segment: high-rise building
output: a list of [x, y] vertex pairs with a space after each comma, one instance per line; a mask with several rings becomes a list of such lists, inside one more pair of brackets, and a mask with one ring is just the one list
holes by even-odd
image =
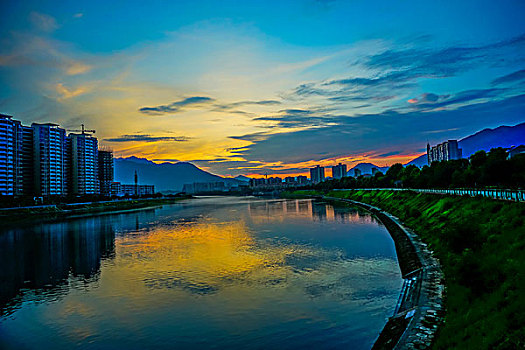
[[347, 176], [347, 168], [346, 164], [343, 164], [339, 163], [338, 165], [334, 166], [332, 166], [332, 177], [335, 179], [340, 179]]
[[324, 169], [324, 167], [320, 167], [318, 164], [316, 167], [310, 169], [310, 176], [313, 183], [316, 183], [323, 182], [325, 178]]
[[0, 194], [5, 195], [14, 195], [18, 196], [31, 194], [32, 184], [33, 181], [32, 176], [32, 129], [22, 125], [20, 121], [13, 120], [11, 116], [0, 114]]
[[96, 137], [83, 133], [72, 133], [68, 135], [70, 159], [70, 183], [71, 193], [75, 195], [90, 195], [99, 193], [98, 182], [98, 142]]
[[308, 182], [308, 178], [306, 176], [302, 175], [298, 176], [297, 176], [296, 180], [298, 184], [306, 184]]
[[362, 175], [362, 173], [360, 169], [356, 168], [354, 168], [354, 177], [356, 178]]
[[114, 168], [113, 155], [112, 151], [106, 150], [98, 150], [98, 175], [100, 194], [106, 196], [111, 196], [111, 186], [114, 181]]
[[34, 193], [41, 196], [58, 195], [67, 195], [67, 183], [68, 165], [66, 141], [66, 135], [65, 130], [52, 123], [42, 124], [32, 123], [33, 139], [33, 153]]
[[292, 184], [296, 182], [296, 181], [295, 177], [288, 176], [290, 177], [285, 177], [284, 182], [290, 184]]
[[15, 137], [15, 196], [30, 195], [33, 193], [33, 129], [29, 126], [25, 126], [21, 123], [17, 121], [15, 129], [16, 136]]
[[432, 147], [427, 143], [427, 160], [429, 166], [432, 162], [439, 161], [445, 161], [457, 159], [462, 159], [462, 150], [458, 146], [458, 140], [449, 140], [442, 143]]
[[12, 116], [4, 115], [0, 115], [0, 195], [15, 195], [15, 142], [16, 144], [15, 135], [15, 121], [12, 120]]

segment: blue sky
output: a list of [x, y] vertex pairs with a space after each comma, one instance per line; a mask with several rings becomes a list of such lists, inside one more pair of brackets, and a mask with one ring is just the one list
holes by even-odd
[[34, 121], [53, 121], [71, 129], [82, 123], [96, 129], [101, 143], [113, 148], [117, 156], [140, 156], [156, 161], [191, 161], [208, 170], [224, 175], [278, 173], [299, 174], [315, 163], [328, 165], [341, 161], [351, 165], [361, 161], [371, 161], [383, 165], [406, 161], [421, 153], [427, 141], [434, 142], [466, 136], [483, 128], [524, 122], [525, 58], [525, 3], [521, 1], [306, 1], [149, 1], [144, 3], [119, 1], [2, 2], [0, 9], [5, 15], [0, 28], [0, 112], [11, 114], [27, 123]]

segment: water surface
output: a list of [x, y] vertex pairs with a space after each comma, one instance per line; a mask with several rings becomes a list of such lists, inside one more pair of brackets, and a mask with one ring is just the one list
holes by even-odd
[[337, 208], [308, 200], [265, 200], [227, 197], [197, 199], [158, 208], [118, 214], [96, 216], [4, 229], [0, 234], [0, 348], [40, 349], [44, 348], [67, 349], [74, 347], [85, 349], [205, 349], [209, 348], [226, 349], [334, 349], [338, 348], [369, 349], [388, 318], [393, 312], [402, 283], [393, 243], [386, 229], [372, 215], [354, 208]]

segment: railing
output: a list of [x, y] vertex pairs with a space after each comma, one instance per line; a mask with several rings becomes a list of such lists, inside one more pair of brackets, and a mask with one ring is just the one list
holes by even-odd
[[334, 191], [347, 190], [363, 190], [367, 191], [376, 190], [405, 191], [409, 191], [423, 193], [448, 194], [449, 195], [468, 195], [473, 197], [477, 196], [481, 196], [494, 199], [515, 201], [520, 202], [525, 202], [525, 190], [501, 189], [421, 189], [399, 188], [360, 188], [356, 189], [337, 189]]

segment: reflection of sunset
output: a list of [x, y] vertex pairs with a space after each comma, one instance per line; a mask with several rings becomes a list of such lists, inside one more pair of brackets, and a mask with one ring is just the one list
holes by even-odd
[[142, 236], [141, 241], [134, 244], [127, 244], [136, 238], [125, 238], [120, 245], [120, 253], [130, 258], [140, 261], [137, 265], [137, 274], [145, 274], [144, 278], [149, 287], [180, 287], [186, 290], [199, 293], [206, 293], [216, 288], [226, 280], [241, 278], [248, 278], [248, 272], [254, 278], [275, 277], [280, 274], [286, 256], [295, 253], [308, 253], [303, 249], [292, 246], [269, 246], [261, 247], [256, 244], [247, 227], [242, 221], [219, 223], [204, 222], [195, 224], [186, 224], [171, 228], [164, 227], [149, 233], [146, 237]]
[[[302, 339], [317, 339], [318, 344], [343, 339], [350, 345], [362, 338], [362, 329], [369, 329], [368, 338], [374, 339], [397, 300], [401, 281], [390, 237], [384, 228], [370, 221], [370, 216], [350, 208], [335, 208], [328, 204], [302, 200], [269, 200], [209, 198], [195, 200], [190, 203], [151, 210], [67, 221], [59, 225], [49, 224], [28, 227], [24, 240], [19, 241], [20, 232], [10, 234], [0, 244], [7, 251], [24, 253], [10, 256], [8, 271], [16, 271], [19, 262], [39, 257], [41, 270], [25, 270], [23, 278], [58, 284], [42, 293], [43, 284], [34, 282], [35, 291], [24, 292], [11, 318], [0, 320], [2, 328], [14, 340], [23, 339], [32, 349], [53, 342], [53, 348], [66, 349], [80, 346], [84, 348], [134, 348], [139, 343], [146, 348], [209, 348], [218, 343], [223, 348], [240, 348], [257, 340], [261, 348], [277, 348], [294, 333], [296, 348], [303, 348]], [[42, 329], [25, 338], [28, 329]], [[357, 319], [360, 329], [355, 329]], [[16, 288], [28, 288], [23, 284]]]

